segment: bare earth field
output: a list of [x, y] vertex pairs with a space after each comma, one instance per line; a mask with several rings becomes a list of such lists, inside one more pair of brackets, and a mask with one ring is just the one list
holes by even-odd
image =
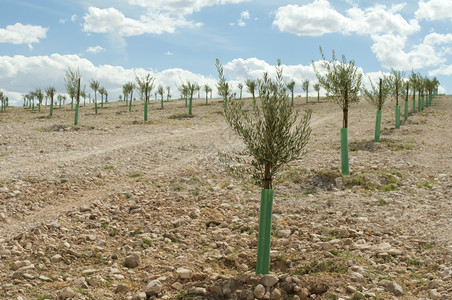
[[42, 113], [12, 106], [0, 115], [0, 299], [348, 299], [452, 299], [452, 96], [441, 95], [434, 98], [432, 106], [410, 116], [400, 129], [394, 130], [394, 103], [389, 104], [383, 109], [382, 142], [374, 145], [375, 109], [364, 103], [352, 107], [349, 121], [350, 163], [351, 175], [341, 177], [339, 130], [343, 121], [339, 106], [323, 101], [306, 104], [302, 98], [296, 98], [296, 109], [312, 109], [312, 133], [306, 156], [285, 169], [275, 188], [272, 235], [271, 275], [254, 276], [256, 256], [260, 190], [247, 182], [232, 177], [218, 158], [218, 152], [242, 148], [243, 144], [227, 126], [221, 114], [223, 105], [216, 99], [206, 106], [203, 99], [194, 99], [193, 118], [185, 117], [188, 110], [181, 100], [166, 102], [162, 111], [159, 103], [151, 103], [148, 122], [144, 123], [142, 102], [134, 104], [132, 113], [121, 102], [109, 103], [95, 115], [92, 104], [80, 108], [79, 126], [72, 126], [74, 112], [67, 106], [55, 110], [52, 118], [48, 118], [48, 107], [42, 107]]

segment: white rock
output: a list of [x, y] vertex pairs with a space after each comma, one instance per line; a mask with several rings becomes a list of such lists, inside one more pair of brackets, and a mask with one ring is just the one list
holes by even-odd
[[396, 296], [402, 296], [404, 294], [403, 291], [402, 287], [397, 283], [395, 282], [389, 282], [386, 287], [387, 290]]
[[260, 299], [262, 299], [264, 297], [265, 293], [265, 288], [262, 284], [258, 284], [255, 288], [253, 293], [255, 298]]
[[279, 280], [278, 276], [272, 274], [268, 274], [263, 277], [261, 283], [266, 287], [271, 287], [275, 285]]
[[181, 267], [176, 270], [177, 275], [182, 279], [188, 279], [192, 278], [193, 274], [194, 273], [190, 270]]
[[147, 295], [151, 295], [160, 293], [162, 289], [162, 283], [158, 280], [153, 280], [149, 282], [146, 287], [145, 292]]

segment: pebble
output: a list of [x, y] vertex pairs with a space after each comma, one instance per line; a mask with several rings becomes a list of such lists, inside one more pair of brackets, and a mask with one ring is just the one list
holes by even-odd
[[267, 274], [269, 275], [264, 275], [261, 282], [266, 287], [271, 287], [275, 285], [279, 280], [278, 276], [271, 274]]
[[263, 298], [265, 294], [265, 288], [262, 284], [258, 284], [255, 288], [253, 294], [255, 298], [259, 299], [263, 299]]
[[145, 294], [153, 296], [151, 295], [159, 294], [162, 290], [162, 283], [158, 280], [151, 280], [147, 285], [145, 289]]
[[194, 273], [190, 270], [185, 268], [179, 267], [181, 268], [176, 269], [176, 272], [179, 277], [179, 278], [184, 279], [188, 279], [192, 278], [193, 274]]
[[124, 266], [128, 268], [136, 268], [140, 263], [140, 257], [138, 253], [134, 253], [127, 256], [126, 257], [124, 261]]
[[396, 296], [402, 296], [404, 294], [403, 291], [402, 287], [397, 283], [392, 281], [393, 282], [389, 282], [386, 286], [386, 288], [388, 291]]

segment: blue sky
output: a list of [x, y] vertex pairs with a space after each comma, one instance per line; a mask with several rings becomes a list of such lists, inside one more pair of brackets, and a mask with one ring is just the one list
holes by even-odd
[[441, 84], [440, 92], [451, 93], [452, 85], [452, 0], [391, 1], [343, 0], [257, 1], [235, 0], [94, 0], [70, 1], [0, 0], [0, 87], [14, 105], [22, 103], [22, 95], [37, 88], [43, 89], [53, 84], [59, 93], [64, 93], [64, 75], [66, 70], [79, 68], [83, 84], [89, 85], [89, 80], [96, 79], [109, 91], [110, 99], [115, 99], [121, 93], [123, 84], [134, 79], [134, 72], [140, 76], [149, 73], [155, 77], [157, 85], [170, 86], [174, 97], [179, 97], [176, 90], [181, 81], [189, 80], [214, 87], [217, 77], [214, 59], [219, 58], [224, 66], [226, 76], [234, 87], [247, 78], [261, 77], [263, 72], [273, 72], [276, 61], [279, 57], [284, 65], [284, 76], [297, 82], [295, 91], [301, 95], [301, 82], [305, 79], [316, 81], [310, 62], [320, 60], [319, 45], [330, 58], [332, 48], [338, 54], [354, 60], [365, 76], [375, 79], [383, 72], [388, 72], [392, 68], [405, 71], [409, 75], [412, 69], [424, 76], [437, 77]]

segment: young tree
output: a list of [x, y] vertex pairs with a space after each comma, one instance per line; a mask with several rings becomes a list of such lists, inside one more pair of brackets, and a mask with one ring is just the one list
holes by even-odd
[[43, 94], [41, 89], [36, 89], [34, 93], [34, 95], [38, 100], [38, 112], [41, 112], [41, 107], [44, 96], [44, 94]]
[[161, 109], [163, 109], [163, 102], [164, 90], [163, 86], [159, 85], [157, 89], [158, 94], [161, 96]]
[[395, 115], [395, 128], [398, 129], [400, 128], [400, 114], [399, 95], [403, 95], [403, 82], [404, 72], [399, 71], [392, 69], [391, 68], [391, 73], [390, 77], [391, 81], [392, 94], [394, 95], [396, 100]]
[[308, 103], [308, 95], [309, 85], [310, 83], [308, 79], [307, 78], [304, 82], [303, 80], [302, 87], [303, 91], [307, 92], [306, 93], [306, 103]]
[[54, 96], [56, 92], [56, 91], [55, 87], [51, 86], [49, 86], [45, 91], [48, 98], [50, 98], [50, 103], [49, 116], [52, 117], [53, 115], [53, 114]]
[[105, 107], [104, 106], [104, 96], [106, 92], [105, 88], [104, 87], [100, 87], [98, 91], [101, 96], [101, 108]]
[[320, 51], [322, 58], [321, 66], [326, 75], [324, 75], [316, 68], [314, 61], [312, 63], [313, 68], [319, 83], [326, 91], [328, 98], [339, 105], [343, 112], [343, 126], [341, 130], [341, 156], [342, 174], [349, 175], [348, 150], [348, 115], [349, 107], [351, 104], [359, 102], [359, 94], [362, 78], [362, 74], [358, 74], [358, 70], [353, 60], [347, 62], [345, 57], [343, 54], [341, 62], [336, 59], [334, 49], [332, 52], [332, 60], [328, 62], [320, 46]]
[[0, 91], [0, 97], [1, 107], [0, 112], [2, 112], [6, 111], [6, 97], [7, 99], [6, 95], [4, 95], [3, 91]]
[[294, 104], [294, 94], [295, 82], [294, 80], [290, 80], [290, 81], [286, 83], [287, 90], [288, 89], [291, 93], [291, 105], [293, 108]]
[[251, 93], [253, 101], [255, 101], [255, 94], [256, 86], [257, 82], [254, 80], [248, 79], [245, 82], [246, 87], [247, 85], [247, 90], [250, 94]]
[[383, 107], [385, 103], [389, 97], [391, 90], [391, 86], [390, 79], [386, 76], [383, 75], [383, 79], [380, 78], [378, 87], [374, 85], [374, 84], [370, 78], [369, 79], [371, 87], [370, 89], [363, 88], [362, 93], [367, 101], [377, 109], [374, 142], [380, 142], [380, 132], [382, 112]]
[[187, 81], [186, 86], [188, 91], [189, 99], [189, 116], [192, 116], [192, 101], [194, 92], [197, 90], [199, 85], [196, 83], [192, 83], [189, 81]]
[[154, 84], [155, 77], [152, 77], [149, 73], [147, 74], [141, 78], [139, 77], [135, 74], [138, 88], [142, 97], [144, 94], [144, 121], [147, 121], [148, 117], [148, 109], [149, 97], [152, 91]]
[[170, 86], [168, 86], [166, 87], [167, 93], [167, 100], [168, 102], [171, 98], [171, 90]]
[[242, 99], [242, 95], [243, 85], [242, 83], [238, 83], [238, 87], [240, 91], [239, 98], [240, 96], [240, 101]]
[[228, 99], [229, 99], [232, 94], [231, 89], [230, 91], [229, 85], [226, 81], [222, 64], [220, 63], [219, 59], [216, 59], [216, 66], [218, 73], [219, 79], [219, 83], [218, 81], [217, 86], [218, 94], [222, 97], [223, 97], [224, 102], [224, 106], [226, 109]]
[[205, 84], [204, 87], [205, 94], [206, 100], [206, 104], [208, 104], [208, 94], [211, 90], [210, 86], [207, 84]]
[[318, 103], [320, 98], [319, 94], [320, 90], [321, 87], [319, 83], [317, 83], [313, 85], [314, 90], [317, 92], [317, 101]]
[[273, 196], [273, 180], [282, 167], [303, 156], [311, 131], [309, 124], [311, 112], [307, 111], [303, 117], [299, 118], [299, 113], [292, 107], [282, 79], [282, 68], [279, 60], [276, 70], [277, 76], [275, 82], [265, 76], [260, 86], [258, 103], [253, 105], [251, 111], [244, 110], [245, 102], [233, 100], [230, 94], [227, 102], [227, 108], [224, 115], [227, 122], [234, 132], [242, 138], [246, 146], [246, 150], [230, 158], [244, 166], [239, 170], [251, 175], [255, 182], [262, 187], [258, 237], [258, 246], [256, 274], [265, 274], [269, 273], [271, 228]]
[[86, 86], [85, 84], [83, 88], [80, 92], [80, 96], [83, 97], [84, 103], [83, 101], [83, 106], [87, 105], [86, 104], [86, 99], [87, 95], [86, 90]]
[[89, 83], [90, 88], [94, 91], [95, 95], [94, 103], [95, 109], [95, 114], [97, 114], [97, 93], [100, 87], [100, 85], [99, 81], [95, 81], [94, 79], [91, 79], [90, 84]]
[[415, 98], [416, 100], [416, 94], [418, 82], [418, 78], [417, 74], [412, 71], [409, 80], [410, 84], [412, 88], [413, 93], [412, 104], [412, 113], [415, 113], [416, 111], [416, 103]]
[[77, 97], [76, 102], [75, 114], [74, 119], [74, 125], [77, 125], [78, 123], [79, 104], [80, 98], [80, 80], [81, 76], [79, 70], [73, 71], [69, 68], [66, 72], [65, 83], [66, 88], [68, 93], [71, 98], [71, 109], [73, 109], [73, 101], [75, 97]]

